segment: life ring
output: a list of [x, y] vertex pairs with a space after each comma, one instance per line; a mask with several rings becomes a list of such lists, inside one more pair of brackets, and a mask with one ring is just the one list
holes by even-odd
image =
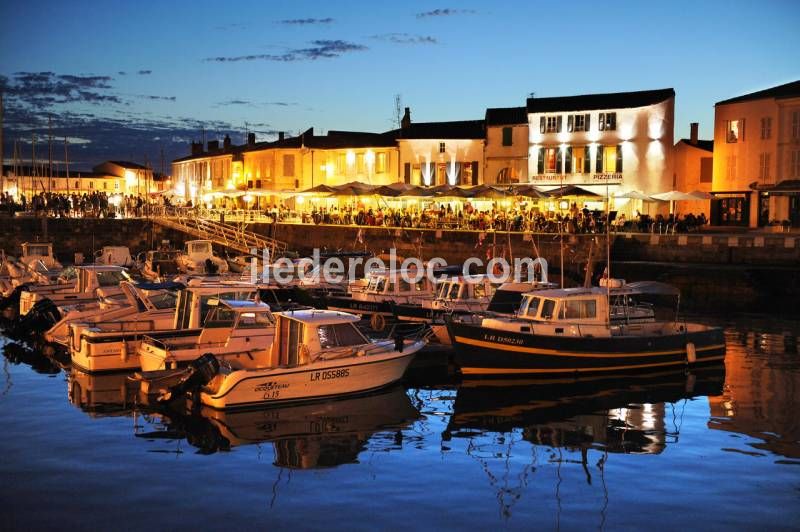
[[385, 324], [385, 319], [382, 315], [378, 314], [373, 314], [370, 320], [370, 324], [371, 328], [375, 331], [383, 331], [385, 327], [386, 323]]

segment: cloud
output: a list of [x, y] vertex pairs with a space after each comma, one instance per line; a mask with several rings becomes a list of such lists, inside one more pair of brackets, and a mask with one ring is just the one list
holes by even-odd
[[107, 103], [124, 103], [118, 96], [106, 93], [105, 89], [110, 89], [113, 78], [109, 76], [63, 74], [58, 75], [52, 72], [15, 72], [11, 78], [3, 76], [0, 80], [0, 86], [11, 102], [18, 102], [24, 105], [47, 109], [57, 104], [78, 103], [88, 103], [92, 104]]
[[449, 16], [467, 14], [475, 14], [476, 10], [469, 9], [441, 8], [429, 11], [417, 13], [415, 17], [419, 19], [431, 17]]
[[370, 36], [371, 39], [379, 40], [399, 44], [438, 44], [438, 41], [435, 37], [422, 35], [414, 35], [406, 33], [393, 33], [378, 34]]
[[119, 74], [117, 75], [123, 76], [127, 75], [127, 72], [123, 71], [120, 71], [116, 73]]
[[273, 101], [271, 102], [264, 102], [264, 105], [271, 106], [278, 106], [283, 107], [294, 106], [299, 105], [297, 104], [299, 103], [295, 102]]
[[152, 74], [152, 70], [140, 70], [136, 73], [139, 75], [148, 75]]
[[203, 61], [210, 62], [233, 62], [262, 60], [266, 61], [285, 62], [290, 62], [310, 60], [315, 60], [323, 58], [336, 58], [346, 53], [369, 50], [367, 46], [342, 40], [315, 40], [310, 43], [312, 46], [305, 48], [292, 49], [280, 54], [258, 54], [238, 56], [224, 56], [207, 58]]
[[131, 95], [137, 98], [144, 99], [152, 100], [171, 101], [176, 101], [176, 96], [171, 96], [149, 95], [135, 94]]
[[309, 25], [330, 24], [334, 22], [334, 18], [328, 17], [326, 18], [312, 18], [290, 19], [286, 19], [278, 21], [276, 23], [287, 25]]

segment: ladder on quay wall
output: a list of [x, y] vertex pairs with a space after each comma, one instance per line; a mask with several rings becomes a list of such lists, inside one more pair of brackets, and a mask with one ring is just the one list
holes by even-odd
[[285, 256], [288, 247], [287, 243], [276, 239], [260, 235], [254, 232], [238, 228], [233, 225], [200, 217], [189, 210], [179, 209], [171, 209], [152, 217], [153, 221], [165, 227], [177, 230], [198, 238], [212, 241], [216, 245], [244, 254], [249, 255], [254, 248], [258, 255], [267, 249], [272, 260]]

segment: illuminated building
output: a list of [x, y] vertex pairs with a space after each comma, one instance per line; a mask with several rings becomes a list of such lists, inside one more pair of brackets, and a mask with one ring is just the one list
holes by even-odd
[[711, 221], [713, 225], [733, 225], [755, 227], [768, 225], [774, 220], [778, 222], [786, 220], [795, 227], [800, 226], [800, 81], [793, 82], [715, 103], [713, 192], [714, 198], [711, 203]]
[[[672, 189], [687, 192], [693, 192], [697, 191], [711, 193], [713, 170], [713, 160], [714, 142], [710, 140], [702, 140], [698, 138], [699, 123], [691, 123], [690, 128], [690, 137], [681, 139], [674, 145], [674, 159], [673, 163], [674, 175]], [[681, 201], [681, 207], [680, 212], [697, 214], [704, 213], [708, 219], [710, 215], [710, 202], [706, 200], [699, 200], [695, 201]]]
[[102, 192], [108, 194], [145, 195], [148, 190], [155, 190], [158, 186], [153, 180], [153, 173], [151, 169], [135, 163], [123, 161], [107, 161], [95, 166], [91, 172], [73, 170], [55, 169], [51, 172], [47, 165], [38, 165], [33, 168], [27, 165], [17, 166], [6, 165], [4, 169], [4, 191], [9, 192], [18, 197], [23, 194], [28, 198], [33, 194], [44, 192], [78, 194], [89, 194], [93, 192]]
[[529, 183], [546, 186], [577, 185], [604, 195], [607, 184], [612, 194], [636, 190], [649, 195], [670, 190], [673, 176], [672, 163], [674, 104], [674, 89], [644, 91], [544, 98], [534, 97], [527, 99], [527, 112], [529, 128], [529, 148], [528, 163]]
[[485, 129], [483, 120], [412, 123], [410, 115], [410, 108], [406, 108], [401, 123], [401, 128], [388, 133], [396, 137], [402, 171], [402, 180], [408, 184], [429, 186], [436, 185], [476, 185], [481, 184], [485, 139]]
[[485, 162], [485, 184], [508, 184], [528, 182], [528, 156], [529, 126], [526, 108], [524, 107], [490, 108], [486, 110], [485, 121], [486, 127]]

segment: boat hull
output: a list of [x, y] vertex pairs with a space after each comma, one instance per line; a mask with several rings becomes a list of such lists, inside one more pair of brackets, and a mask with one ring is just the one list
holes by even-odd
[[308, 401], [329, 397], [365, 392], [382, 388], [401, 379], [417, 351], [423, 346], [424, 342], [417, 342], [405, 348], [403, 352], [327, 361], [293, 368], [279, 368], [260, 370], [238, 371], [227, 375], [216, 392], [201, 392], [200, 399], [204, 405], [218, 409], [238, 408], [276, 403]]
[[682, 366], [722, 361], [725, 355], [725, 342], [722, 328], [704, 328], [700, 330], [659, 336], [631, 336], [581, 337], [554, 335], [544, 335], [488, 329], [475, 324], [450, 321], [447, 326], [454, 348], [453, 361], [464, 375], [549, 374], [597, 373]]

